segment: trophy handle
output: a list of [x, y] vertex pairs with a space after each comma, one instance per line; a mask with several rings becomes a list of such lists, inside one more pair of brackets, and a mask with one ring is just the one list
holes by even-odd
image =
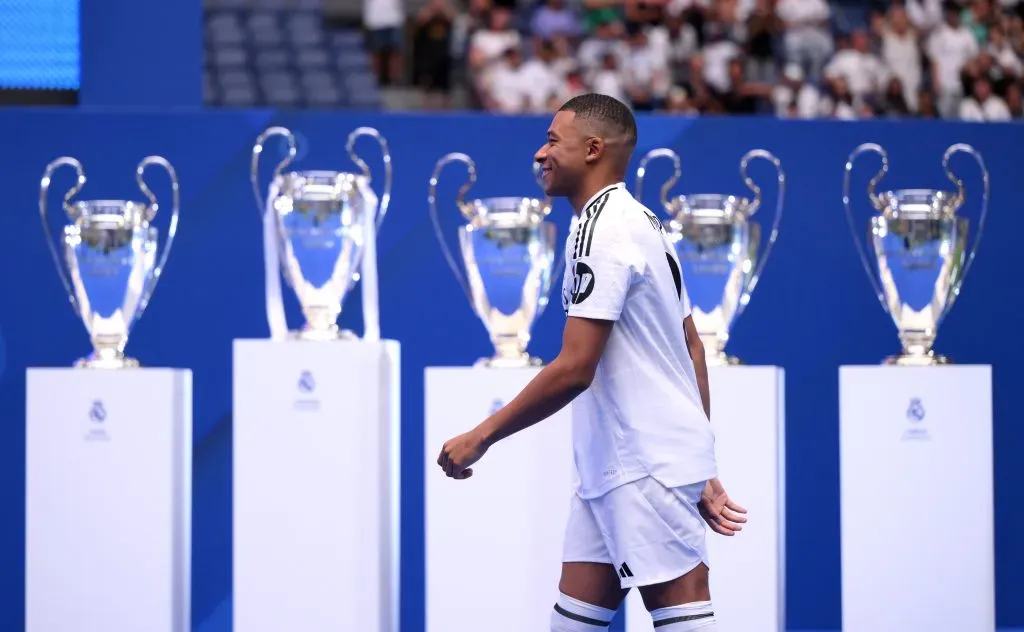
[[664, 157], [668, 157], [672, 160], [674, 167], [673, 176], [661, 187], [661, 201], [666, 211], [672, 208], [668, 198], [668, 193], [681, 176], [681, 164], [679, 156], [671, 149], [667, 148], [653, 149], [645, 155], [641, 160], [637, 170], [636, 183], [636, 199], [641, 201], [642, 195], [643, 180], [645, 176], [648, 163], [653, 160]]
[[371, 180], [371, 173], [368, 166], [354, 151], [354, 146], [356, 139], [362, 136], [369, 136], [378, 141], [382, 150], [385, 174], [384, 188], [380, 202], [380, 206], [376, 219], [376, 224], [378, 231], [388, 209], [391, 197], [392, 183], [392, 159], [387, 141], [376, 129], [369, 127], [359, 127], [349, 135], [347, 143], [346, 150], [355, 164], [363, 171], [368, 184]]
[[886, 152], [880, 145], [873, 143], [864, 143], [856, 148], [849, 156], [845, 166], [843, 185], [843, 198], [844, 208], [851, 233], [856, 249], [877, 297], [883, 308], [888, 314], [889, 310], [882, 289], [875, 277], [865, 252], [865, 247], [862, 243], [853, 218], [850, 194], [850, 178], [854, 162], [861, 153], [872, 152], [879, 154], [882, 160], [882, 167], [869, 183], [867, 192], [870, 200], [875, 208], [881, 208], [881, 202], [875, 191], [878, 183], [888, 170], [888, 158]]
[[180, 193], [179, 182], [174, 168], [167, 160], [159, 156], [148, 156], [141, 161], [137, 167], [136, 174], [136, 180], [142, 192], [148, 199], [150, 203], [151, 215], [155, 216], [159, 208], [156, 197], [145, 182], [144, 173], [147, 167], [154, 165], [161, 167], [166, 170], [171, 180], [172, 196], [172, 213], [167, 237], [150, 281], [144, 290], [136, 313], [136, 317], [140, 316], [146, 308], [165, 266], [175, 238], [180, 212]]
[[288, 155], [275, 167], [273, 179], [276, 179], [286, 167], [290, 165], [297, 153], [296, 141], [293, 134], [285, 127], [270, 127], [258, 137], [253, 147], [251, 163], [251, 181], [259, 212], [262, 217], [266, 209], [266, 204], [259, 184], [258, 169], [261, 154], [267, 141], [273, 136], [284, 136], [289, 146]]
[[[758, 261], [744, 291], [744, 295], [749, 296], [753, 291], [759, 280], [770, 253], [777, 239], [779, 227], [784, 208], [785, 186], [785, 175], [779, 159], [767, 150], [757, 149], [750, 151], [741, 158], [740, 169], [741, 175], [748, 188], [753, 192], [755, 199], [752, 207], [751, 215], [761, 206], [761, 190], [748, 174], [747, 169], [750, 161], [757, 158], [761, 158], [770, 161], [776, 169], [778, 185], [776, 212], [767, 244]], [[737, 316], [743, 312], [749, 300], [740, 302], [737, 312]]]
[[[959, 143], [951, 146], [947, 149], [943, 157], [943, 167], [948, 179], [957, 187], [957, 195], [956, 202], [958, 207], [965, 199], [966, 195], [963, 181], [955, 175], [949, 167], [949, 161], [954, 154], [961, 152], [971, 155], [976, 161], [982, 173], [983, 185], [982, 210], [977, 232], [973, 243], [953, 291], [954, 299], [958, 295], [964, 279], [974, 260], [987, 219], [989, 203], [990, 187], [989, 174], [985, 165], [982, 155], [969, 144]], [[953, 301], [949, 301], [942, 316], [943, 319], [952, 306]]]
[[473, 304], [472, 293], [464, 276], [458, 266], [445, 239], [438, 217], [436, 199], [436, 190], [440, 173], [447, 164], [453, 162], [462, 162], [468, 167], [468, 179], [459, 190], [456, 201], [457, 205], [464, 216], [470, 221], [474, 219], [467, 211], [464, 198], [468, 191], [476, 181], [476, 169], [475, 164], [469, 156], [463, 153], [449, 153], [441, 158], [437, 163], [429, 182], [429, 188], [428, 201], [431, 218], [437, 239], [441, 246], [444, 256], [471, 305]]
[[56, 246], [54, 238], [49, 225], [46, 207], [47, 194], [51, 183], [53, 174], [62, 166], [70, 166], [74, 168], [77, 175], [75, 184], [70, 188], [64, 196], [62, 205], [68, 215], [73, 215], [73, 210], [71, 206], [71, 199], [82, 189], [86, 182], [83, 168], [80, 162], [71, 157], [61, 157], [47, 165], [40, 186], [39, 208], [46, 241], [61, 279], [73, 308], [76, 312], [81, 312], [78, 303]]

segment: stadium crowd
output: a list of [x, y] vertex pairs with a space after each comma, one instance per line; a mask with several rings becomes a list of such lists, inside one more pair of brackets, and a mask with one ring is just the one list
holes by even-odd
[[525, 8], [514, 0], [469, 0], [463, 12], [457, 12], [449, 0], [429, 0], [413, 17], [411, 73], [427, 107], [445, 107], [453, 82], [463, 81], [476, 107], [506, 113], [547, 112], [580, 92], [593, 91], [615, 96], [641, 111], [658, 110], [681, 114], [773, 114], [781, 117], [849, 119], [910, 116], [985, 121], [1021, 119], [1024, 76], [1024, 0], [906, 0], [886, 5], [831, 5], [825, 0], [544, 0]]

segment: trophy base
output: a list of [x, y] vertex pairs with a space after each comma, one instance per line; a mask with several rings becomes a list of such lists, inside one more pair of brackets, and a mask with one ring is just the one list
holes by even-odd
[[306, 328], [302, 330], [294, 332], [290, 332], [290, 338], [294, 340], [317, 342], [323, 342], [343, 340], [358, 340], [359, 338], [355, 333], [349, 330], [343, 330], [336, 327], [328, 330]]
[[481, 358], [473, 365], [476, 367], [503, 369], [526, 368], [543, 366], [543, 361], [539, 358], [532, 357], [525, 353], [518, 356], [497, 356], [485, 358]]
[[115, 355], [110, 355], [94, 353], [87, 357], [77, 360], [74, 364], [74, 368], [98, 369], [115, 370], [120, 369], [139, 368], [140, 364], [138, 360], [121, 354]]
[[951, 360], [944, 356], [936, 354], [932, 351], [922, 354], [900, 354], [888, 357], [883, 362], [884, 365], [900, 366], [935, 366], [952, 364]]
[[705, 360], [706, 366], [710, 367], [717, 366], [739, 366], [745, 363], [737, 357], [727, 355], [724, 351], [718, 351], [716, 352], [706, 353]]

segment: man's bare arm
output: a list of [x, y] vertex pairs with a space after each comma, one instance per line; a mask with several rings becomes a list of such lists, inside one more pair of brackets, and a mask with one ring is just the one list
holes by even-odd
[[689, 354], [694, 364], [700, 396], [706, 415], [710, 421], [710, 392], [704, 347], [691, 317], [687, 316], [683, 322], [684, 331]]
[[485, 445], [489, 446], [513, 434], [531, 426], [556, 413], [589, 387], [594, 377], [600, 358], [615, 322], [574, 317], [569, 317], [565, 326], [561, 351], [555, 359], [538, 373], [517, 397], [480, 424], [477, 428]]

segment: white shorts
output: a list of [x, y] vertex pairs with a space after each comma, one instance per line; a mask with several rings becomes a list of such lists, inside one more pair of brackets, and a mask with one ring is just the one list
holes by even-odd
[[576, 495], [572, 498], [563, 551], [563, 562], [587, 562], [611, 564], [617, 570], [622, 588], [659, 584], [685, 575], [702, 562], [710, 567], [705, 540], [706, 526], [698, 511], [698, 504], [705, 482], [668, 489], [650, 476], [616, 487], [601, 497], [585, 500]]

